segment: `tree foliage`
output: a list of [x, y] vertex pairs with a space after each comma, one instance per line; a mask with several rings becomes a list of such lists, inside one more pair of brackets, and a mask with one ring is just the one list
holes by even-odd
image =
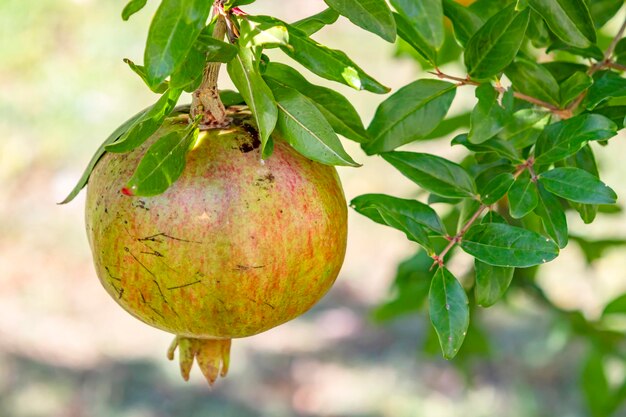
[[[162, 0], [150, 26], [143, 66], [128, 62], [150, 89], [162, 95], [155, 104], [131, 118], [106, 139], [66, 202], [72, 199], [87, 182], [91, 169], [104, 152], [126, 152], [140, 145], [181, 110], [174, 108], [183, 91], [192, 92], [199, 86], [206, 62], [224, 62], [238, 92], [221, 92], [226, 105], [246, 104], [255, 117], [266, 159], [271, 157], [273, 131], [306, 157], [330, 165], [359, 166], [343, 147], [339, 136], [359, 143], [367, 155], [378, 155], [415, 184], [424, 199], [404, 199], [377, 193], [359, 196], [350, 203], [356, 211], [378, 223], [399, 230], [419, 247], [416, 254], [398, 267], [396, 298], [379, 308], [377, 317], [391, 318], [426, 306], [444, 356], [451, 359], [462, 350], [476, 306], [489, 307], [505, 297], [510, 285], [522, 288], [560, 314], [571, 326], [571, 338], [583, 336], [589, 346], [589, 356], [582, 371], [583, 389], [593, 416], [609, 416], [618, 409], [626, 391], [626, 381], [619, 387], [607, 386], [606, 361], [612, 357], [623, 357], [624, 340], [613, 336], [605, 318], [626, 313], [624, 294], [608, 305], [599, 321], [588, 321], [580, 315], [558, 311], [535, 283], [537, 267], [556, 258], [567, 244], [580, 245], [589, 263], [597, 260], [608, 246], [624, 244], [621, 240], [593, 241], [569, 235], [566, 212], [575, 212], [588, 224], [600, 213], [617, 210], [617, 194], [601, 180], [594, 155], [599, 146], [606, 146], [624, 126], [626, 113], [626, 56], [625, 21], [615, 33], [604, 27], [623, 7], [623, 0], [479, 0], [467, 6], [451, 0], [324, 0], [329, 9], [294, 23], [285, 22], [276, 17], [248, 15], [239, 8], [255, 0], [216, 1], [212, 8], [205, 0]], [[270, 62], [263, 50], [276, 48], [312, 73], [329, 80], [372, 93], [385, 94], [390, 90], [342, 52], [317, 43], [313, 35], [326, 25], [334, 24], [339, 16], [391, 43], [397, 40], [400, 50], [409, 51], [430, 74], [393, 92], [381, 102], [367, 127], [347, 99], [336, 91], [310, 83], [303, 74], [288, 65]], [[186, 151], [194, 141], [197, 125], [173, 129], [152, 146], [128, 183], [139, 196], [163, 192], [183, 170]], [[397, 149], [407, 144], [448, 137], [453, 132], [459, 133], [450, 143], [465, 148], [465, 157], [456, 162], [430, 154]], [[470, 113], [451, 117], [448, 113], [461, 88], [474, 88], [476, 100]], [[461, 251], [474, 258], [473, 268], [459, 280], [448, 269], [449, 260]], [[125, 21], [144, 7], [146, 0], [131, 0], [121, 13]], [[228, 27], [226, 40], [211, 37], [218, 19], [225, 19]], [[443, 73], [441, 66], [454, 60], [466, 69], [458, 74]]]

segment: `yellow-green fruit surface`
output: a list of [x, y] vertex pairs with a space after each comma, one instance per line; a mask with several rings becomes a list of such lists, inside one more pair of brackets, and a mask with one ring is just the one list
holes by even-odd
[[178, 335], [197, 338], [237, 338], [257, 334], [299, 316], [313, 306], [329, 289], [337, 277], [345, 255], [347, 227], [347, 212], [345, 199], [335, 168], [305, 159], [279, 137], [274, 136], [274, 153], [262, 162], [257, 133], [249, 117], [235, 114], [232, 126], [228, 129], [207, 131], [189, 153], [184, 173], [165, 193], [152, 197], [127, 196], [121, 192], [146, 150], [168, 128], [163, 128], [143, 146], [127, 154], [106, 153], [92, 173], [88, 184], [86, 208], [86, 225], [97, 273], [102, 284], [115, 301], [127, 311], [147, 324]]

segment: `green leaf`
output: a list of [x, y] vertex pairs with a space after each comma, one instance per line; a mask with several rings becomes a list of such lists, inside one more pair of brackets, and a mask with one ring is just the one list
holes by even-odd
[[506, 172], [498, 175], [488, 182], [484, 189], [480, 190], [481, 200], [483, 204], [490, 205], [495, 203], [507, 194], [507, 193], [513, 184], [515, 180], [511, 173]]
[[467, 149], [477, 153], [486, 152], [494, 152], [497, 154], [514, 162], [523, 162], [523, 161], [518, 152], [512, 145], [510, 142], [502, 140], [498, 138], [493, 138], [479, 144], [471, 143], [468, 140], [467, 134], [459, 134], [451, 142], [452, 145], [462, 145], [467, 148]]
[[461, 129], [469, 127], [471, 114], [470, 112], [466, 112], [446, 119], [436, 128], [426, 136], [422, 138], [422, 140], [435, 139], [447, 136]]
[[465, 291], [456, 278], [445, 267], [439, 267], [432, 280], [429, 295], [429, 311], [431, 322], [437, 334], [443, 354], [446, 359], [451, 359], [457, 354], [465, 338], [470, 319], [469, 304]]
[[586, 58], [591, 58], [597, 60], [603, 60], [603, 53], [601, 49], [596, 45], [592, 45], [588, 47], [584, 48], [576, 47], [564, 42], [559, 40], [555, 40], [546, 50], [547, 53], [550, 53], [554, 51], [564, 51], [569, 53], [575, 55]]
[[150, 85], [149, 81], [148, 81], [146, 72], [144, 67], [136, 64], [129, 59], [125, 58], [124, 61], [127, 65], [128, 64], [132, 71], [139, 76], [150, 89], [154, 92], [160, 94], [164, 93], [169, 87], [169, 83], [166, 81], [164, 81], [159, 84], [155, 86]]
[[198, 130], [195, 124], [172, 131], [160, 138], [148, 148], [127, 185], [134, 196], [152, 196], [160, 194], [167, 190], [181, 175], [186, 164], [186, 156], [190, 147], [196, 140], [198, 136]]
[[475, 259], [475, 296], [477, 304], [483, 307], [489, 307], [495, 304], [504, 294], [510, 285], [515, 269], [511, 267], [505, 267], [493, 266]]
[[541, 133], [545, 125], [548, 121], [550, 117], [549, 113], [542, 110], [532, 109], [523, 109], [514, 113], [505, 125], [504, 129], [500, 132], [499, 137], [505, 140], [517, 149], [523, 149], [534, 144]]
[[604, 116], [593, 114], [582, 114], [575, 117], [552, 124], [546, 127], [538, 138], [535, 153], [536, 157], [535, 164], [540, 165], [548, 165], [563, 159], [578, 152], [588, 141], [596, 141], [609, 139], [617, 134], [617, 126], [610, 120]]
[[622, 295], [614, 299], [606, 305], [603, 311], [602, 316], [604, 317], [608, 315], [615, 314], [626, 314], [626, 294], [622, 294]]
[[224, 8], [225, 10], [229, 10], [235, 7], [239, 7], [240, 6], [250, 4], [257, 0], [226, 0], [224, 3]]
[[65, 199], [58, 204], [66, 204], [72, 201], [86, 185], [93, 170], [99, 160], [106, 152], [106, 146], [116, 141], [138, 120], [148, 111], [152, 108], [150, 107], [143, 110], [136, 114], [121, 125], [112, 132], [99, 147], [94, 154], [88, 164], [82, 175], [75, 186]]
[[384, 0], [324, 0], [327, 5], [342, 15], [348, 18], [351, 22], [360, 27], [379, 36], [389, 42], [394, 42], [396, 37], [396, 26], [390, 9]]
[[147, 0], [130, 0], [124, 8], [122, 12], [122, 18], [125, 22], [126, 21], [134, 14], [143, 9], [146, 4], [147, 4]]
[[517, 178], [508, 191], [509, 205], [510, 216], [516, 219], [522, 218], [534, 210], [538, 203], [538, 195], [536, 187], [531, 180], [530, 175], [526, 170]]
[[457, 164], [446, 159], [433, 155], [423, 153], [401, 152], [395, 152], [383, 153], [381, 156], [408, 178], [426, 190], [444, 197], [472, 197], [476, 195], [476, 187], [473, 180], [464, 168]]
[[162, 0], [150, 26], [144, 57], [144, 61], [148, 80], [150, 85], [157, 85], [164, 81], [178, 66], [183, 60], [191, 48], [193, 43], [204, 27], [211, 7], [205, 0]]
[[545, 22], [541, 16], [537, 14], [534, 10], [531, 10], [529, 24], [526, 34], [531, 41], [533, 46], [537, 48], [543, 48], [547, 47], [551, 43], [551, 39], [550, 32]]
[[593, 79], [584, 72], [576, 72], [560, 84], [560, 102], [562, 107], [565, 107], [569, 104], [593, 84]]
[[619, 106], [608, 106], [594, 109], [592, 113], [602, 115], [614, 122], [619, 130], [624, 129], [624, 115], [626, 115], [626, 105], [621, 105]]
[[622, 38], [617, 44], [614, 50], [613, 56], [616, 61], [617, 62], [623, 65], [626, 65], [626, 38]]
[[510, 5], [489, 19], [467, 42], [465, 53], [465, 64], [471, 77], [482, 79], [488, 78], [499, 73], [510, 64], [520, 47], [529, 21], [529, 9], [522, 12], [515, 11], [514, 5]]
[[234, 59], [238, 52], [237, 47], [213, 38], [208, 26], [206, 29], [202, 31], [192, 46], [184, 60], [172, 74], [169, 83], [171, 88], [181, 88], [191, 92], [194, 91], [201, 80], [204, 68], [207, 62], [218, 62], [227, 63]]
[[559, 248], [554, 242], [532, 231], [504, 224], [494, 223], [475, 225], [467, 232], [461, 243], [461, 247], [465, 252], [490, 265], [509, 267], [529, 267], [549, 262], [558, 256]]
[[393, 292], [396, 297], [377, 307], [374, 312], [374, 319], [377, 321], [386, 321], [417, 310], [421, 308], [428, 296], [429, 288], [434, 272], [429, 271], [433, 262], [431, 257], [424, 250], [419, 250], [416, 254], [398, 264], [396, 275], [393, 284]]
[[[579, 152], [563, 161], [563, 165], [566, 166], [582, 169], [594, 176], [595, 178], [599, 177], [597, 166], [593, 152], [590, 145], [585, 145]], [[595, 219], [598, 209], [598, 205], [584, 204], [573, 202], [570, 201], [570, 205], [579, 213], [582, 220], [587, 224], [591, 223]]]
[[323, 78], [342, 83], [358, 90], [365, 90], [380, 94], [388, 93], [389, 89], [381, 84], [366, 73], [341, 51], [330, 49], [314, 41], [303, 32], [277, 19], [266, 16], [248, 16], [249, 19], [258, 22], [281, 24], [287, 28], [289, 37], [289, 45], [280, 47], [284, 53], [301, 64], [309, 70]]
[[403, 199], [382, 194], [366, 194], [357, 197], [351, 201], [350, 206], [358, 212], [368, 217], [377, 223], [384, 224], [384, 219], [380, 217], [381, 213], [390, 213], [409, 218], [438, 235], [442, 236], [446, 235], [446, 230], [440, 218], [431, 207], [416, 200]]
[[329, 165], [359, 166], [345, 151], [339, 139], [323, 115], [307, 97], [295, 90], [280, 84], [268, 77], [268, 83], [274, 95], [279, 110], [277, 127], [287, 142], [300, 153], [310, 159]]
[[536, 184], [537, 188], [538, 202], [534, 212], [541, 218], [544, 229], [548, 235], [555, 241], [560, 248], [564, 248], [568, 242], [568, 230], [566, 218], [564, 210], [559, 200], [544, 188], [542, 184]]
[[562, 40], [567, 43], [580, 48], [585, 48], [596, 42], [596, 35], [594, 26], [588, 9], [584, 0], [528, 0], [528, 2], [533, 9], [544, 18], [549, 28]]
[[454, 34], [457, 41], [461, 46], [465, 46], [470, 38], [483, 26], [484, 22], [483, 18], [460, 4], [453, 0], [443, 0], [443, 11], [446, 17], [448, 17], [452, 23], [454, 30]]
[[582, 390], [593, 417], [606, 417], [612, 414], [608, 409], [611, 401], [612, 390], [609, 384], [604, 368], [604, 356], [598, 351], [592, 349], [584, 365], [581, 376]]
[[480, 144], [492, 138], [503, 129], [508, 115], [506, 110], [502, 107], [498, 101], [498, 92], [489, 83], [485, 83], [476, 88], [475, 94], [478, 99], [478, 103], [473, 109], [470, 121], [470, 130], [467, 138], [470, 143]]
[[398, 36], [414, 49], [417, 52], [427, 61], [432, 65], [435, 66], [437, 62], [437, 51], [431, 47], [421, 34], [412, 26], [408, 19], [394, 11], [393, 16], [396, 23]]
[[379, 153], [392, 150], [402, 145], [419, 139], [427, 135], [435, 129], [447, 114], [456, 92], [456, 88], [454, 84], [438, 80], [428, 80], [422, 79], [409, 84], [400, 89], [379, 105], [372, 121], [368, 128], [371, 141], [363, 146], [364, 150], [369, 154]]
[[119, 138], [118, 140], [113, 143], [108, 144], [105, 148], [107, 152], [122, 153], [127, 152], [136, 148], [145, 142], [150, 136], [156, 132], [163, 123], [165, 119], [173, 110], [182, 92], [176, 89], [170, 89], [163, 94], [159, 100], [138, 118], [134, 122]]
[[276, 20], [262, 20], [258, 21], [247, 19], [239, 19], [240, 29], [240, 34], [238, 44], [240, 48], [251, 48], [258, 46], [265, 48], [271, 48], [281, 46], [287, 46], [289, 43], [289, 34], [286, 26], [283, 22]]
[[227, 64], [227, 70], [231, 79], [245, 100], [253, 115], [260, 133], [262, 154], [265, 155], [265, 148], [272, 132], [276, 125], [278, 117], [278, 109], [273, 96], [272, 92], [262, 77], [257, 64], [254, 59], [252, 50], [247, 48], [240, 48], [237, 57]]
[[292, 22], [292, 26], [298, 29], [304, 33], [309, 36], [315, 33], [324, 27], [324, 26], [332, 24], [338, 19], [339, 15], [334, 9], [328, 8], [326, 10], [293, 23]]
[[267, 65], [264, 76], [272, 78], [275, 82], [280, 83], [296, 90], [310, 99], [330, 124], [335, 132], [342, 135], [347, 138], [362, 143], [368, 141], [368, 133], [366, 132], [360, 117], [348, 99], [336, 91], [309, 83], [299, 72], [286, 65], [278, 63], [271, 63]]
[[514, 89], [529, 96], [539, 99], [552, 104], [558, 107], [559, 101], [559, 85], [550, 72], [544, 67], [532, 61], [520, 58], [518, 58], [506, 68], [505, 73], [508, 78], [512, 81]]
[[626, 79], [621, 77], [619, 74], [611, 71], [603, 71], [596, 76], [593, 84], [589, 89], [588, 93], [585, 100], [585, 107], [588, 109], [592, 109], [611, 98], [622, 97], [626, 97]]
[[445, 33], [443, 23], [443, 10], [441, 0], [423, 0], [419, 1], [409, 0], [391, 0], [391, 3], [401, 16], [407, 19], [410, 24], [424, 41], [435, 51], [440, 50], [444, 42]]
[[230, 90], [219, 90], [220, 99], [225, 107], [229, 107], [231, 106], [245, 104], [245, 100], [238, 92]]
[[545, 68], [549, 70], [557, 82], [561, 83], [565, 80], [571, 76], [576, 72], [586, 72], [588, 68], [585, 65], [578, 63], [562, 61], [553, 61], [540, 64]]
[[563, 168], [556, 168], [538, 175], [539, 181], [548, 191], [565, 199], [585, 204], [615, 204], [617, 196], [614, 191], [595, 176], [584, 170], [572, 167], [565, 167]]
[[596, 29], [600, 28], [606, 24], [609, 20], [617, 15], [617, 13], [624, 4], [624, 0], [592, 0], [589, 6], [591, 16], [594, 23]]

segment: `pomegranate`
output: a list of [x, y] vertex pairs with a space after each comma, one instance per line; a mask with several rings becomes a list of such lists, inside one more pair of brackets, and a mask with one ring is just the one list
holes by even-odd
[[347, 227], [347, 212], [345, 199], [335, 168], [304, 158], [274, 132], [274, 152], [265, 162], [261, 158], [258, 134], [248, 111], [232, 107], [229, 112], [232, 121], [229, 127], [203, 131], [187, 158], [186, 168], [180, 178], [163, 194], [151, 197], [132, 196], [124, 187], [148, 147], [169, 128], [164, 127], [141, 147], [126, 154], [106, 153], [92, 172], [88, 185], [86, 207], [86, 227], [99, 279], [112, 298], [128, 312], [143, 322], [176, 335], [168, 354], [171, 360], [177, 346], [182, 374], [187, 381], [194, 358], [210, 384], [228, 372], [230, 340], [254, 335], [297, 317], [312, 307], [329, 289], [337, 277], [345, 255]]

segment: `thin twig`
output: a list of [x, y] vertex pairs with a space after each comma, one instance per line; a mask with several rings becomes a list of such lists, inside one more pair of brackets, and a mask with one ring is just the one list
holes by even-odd
[[447, 254], [456, 244], [460, 243], [464, 235], [480, 216], [483, 212], [488, 206], [483, 204], [479, 208], [457, 233], [454, 237], [448, 237], [449, 243], [442, 251], [439, 255], [433, 255], [432, 258], [434, 261], [433, 267], [435, 265], [444, 266], [444, 259]]
[[626, 31], [626, 19], [625, 19], [617, 34], [605, 52], [604, 57], [604, 61], [608, 63], [610, 60], [617, 45], [623, 36], [625, 31]]
[[[458, 86], [469, 85], [480, 86], [481, 83], [468, 77], [464, 78], [454, 76], [444, 73], [436, 67], [434, 72], [429, 71], [429, 73], [434, 75], [441, 79], [445, 79], [453, 81], [456, 81]], [[519, 92], [514, 92], [514, 97], [527, 102], [546, 108], [551, 111], [557, 113], [563, 110], [549, 103]], [[495, 86], [494, 88], [500, 93], [503, 93], [507, 90], [501, 86]]]

